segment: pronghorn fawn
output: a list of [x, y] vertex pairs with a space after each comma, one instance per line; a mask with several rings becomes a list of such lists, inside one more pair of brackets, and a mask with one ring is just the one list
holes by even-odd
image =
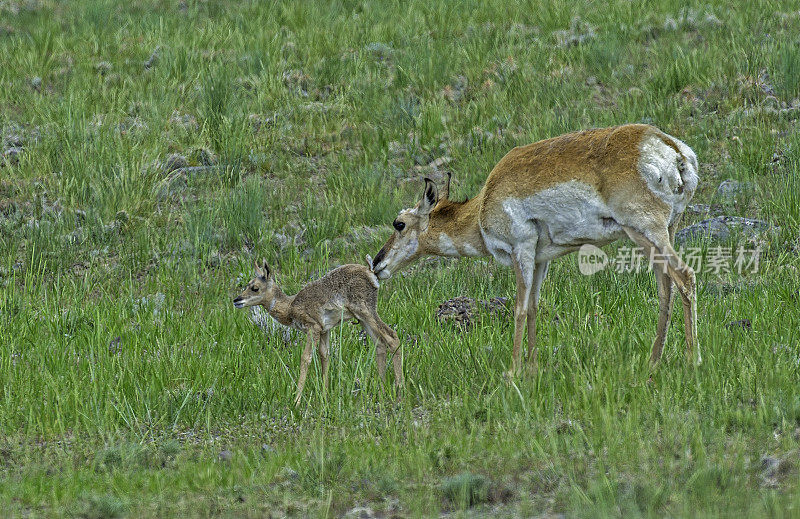
[[340, 266], [318, 280], [309, 283], [295, 295], [289, 296], [285, 294], [274, 279], [274, 274], [264, 260], [261, 266], [255, 265], [256, 275], [248, 284], [242, 293], [232, 301], [237, 309], [261, 304], [279, 324], [307, 332], [306, 345], [302, 355], [295, 404], [299, 406], [313, 352], [313, 344], [317, 344], [323, 372], [323, 387], [327, 389], [328, 383], [329, 349], [329, 331], [346, 319], [355, 319], [361, 324], [367, 333], [376, 343], [376, 363], [382, 382], [385, 377], [387, 350], [393, 354], [393, 365], [396, 385], [399, 389], [402, 384], [402, 367], [399, 352], [400, 343], [397, 334], [379, 318], [377, 311], [377, 294], [379, 286], [378, 280], [369, 267], [353, 264]]
[[550, 261], [590, 243], [598, 247], [627, 236], [648, 253], [656, 275], [659, 300], [658, 325], [651, 355], [653, 364], [660, 359], [673, 307], [674, 282], [682, 299], [687, 355], [698, 363], [701, 359], [697, 341], [695, 272], [681, 260], [672, 245], [677, 224], [698, 183], [698, 164], [694, 152], [684, 143], [650, 125], [634, 124], [572, 133], [511, 149], [492, 170], [476, 197], [460, 202], [449, 200], [449, 180], [440, 197], [435, 184], [427, 178], [422, 198], [414, 208], [402, 210], [392, 224], [395, 230], [375, 258], [373, 270], [380, 279], [388, 278], [399, 269], [422, 256], [490, 256], [515, 270], [516, 284], [515, 327], [511, 375], [518, 373], [523, 339], [527, 330], [528, 366], [535, 371], [537, 352], [535, 345], [536, 317], [540, 291]]

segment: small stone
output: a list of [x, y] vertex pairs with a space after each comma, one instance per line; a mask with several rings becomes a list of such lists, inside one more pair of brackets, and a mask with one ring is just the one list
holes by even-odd
[[288, 480], [298, 480], [300, 476], [296, 471], [291, 468], [287, 466], [282, 469], [278, 474], [281, 479]]
[[459, 75], [454, 79], [452, 83], [446, 86], [443, 90], [443, 96], [451, 102], [457, 102], [461, 100], [467, 92], [468, 84], [468, 80], [464, 75]]
[[717, 196], [726, 202], [733, 202], [742, 197], [746, 193], [753, 190], [753, 183], [740, 182], [735, 180], [725, 180], [717, 187]]
[[266, 455], [270, 455], [277, 454], [277, 452], [275, 448], [268, 444], [264, 443], [263, 445], [262, 443], [261, 450], [262, 454]]
[[282, 72], [282, 78], [284, 85], [290, 88], [297, 89], [301, 95], [307, 96], [310, 81], [310, 77], [301, 70], [297, 69], [292, 69]]
[[377, 517], [375, 513], [371, 508], [367, 507], [354, 507], [346, 512], [342, 517], [348, 519], [373, 519]]
[[40, 91], [42, 84], [42, 78], [38, 76], [36, 76], [31, 79], [30, 83], [32, 88], [37, 91]]
[[709, 216], [711, 213], [711, 209], [710, 205], [706, 204], [694, 204], [687, 206], [687, 212], [698, 215], [703, 216]]
[[211, 150], [207, 148], [199, 148], [194, 151], [193, 156], [197, 162], [204, 166], [215, 166], [218, 162], [218, 158], [215, 153]]
[[596, 35], [593, 27], [576, 16], [571, 21], [569, 29], [565, 30], [555, 31], [553, 34], [557, 42], [557, 46], [562, 47], [569, 47], [581, 44], [587, 41], [594, 39]]
[[6, 149], [3, 153], [2, 157], [2, 161], [0, 161], [0, 165], [15, 165], [19, 163], [19, 158], [23, 152], [23, 148], [17, 147], [11, 147]]
[[248, 120], [250, 124], [253, 131], [257, 133], [263, 128], [274, 126], [276, 119], [275, 115], [269, 116], [262, 114], [253, 113], [248, 115]]
[[128, 116], [123, 119], [119, 124], [117, 128], [123, 134], [130, 134], [135, 133], [141, 131], [147, 130], [148, 126], [140, 117], [136, 116]]
[[210, 256], [207, 262], [208, 267], [213, 269], [218, 268], [221, 264], [222, 258], [219, 252], [215, 250]]
[[448, 156], [443, 156], [445, 157], [440, 157], [434, 160], [429, 163], [429, 167], [431, 167], [437, 170], [447, 165], [452, 161], [452, 157]]
[[406, 152], [405, 148], [397, 141], [392, 141], [388, 143], [388, 152], [391, 156], [398, 157], [404, 155]]
[[25, 140], [21, 134], [17, 133], [7, 133], [3, 138], [4, 143], [8, 147], [18, 147], [22, 148], [25, 144]]
[[381, 42], [373, 42], [365, 45], [365, 50], [371, 53], [377, 58], [382, 61], [387, 59], [392, 54], [393, 50], [391, 46], [385, 43]]
[[171, 172], [181, 168], [184, 168], [188, 166], [188, 162], [187, 158], [183, 155], [175, 153], [169, 155], [164, 163], [163, 168], [165, 172]]
[[224, 450], [219, 453], [218, 457], [220, 461], [225, 462], [229, 462], [233, 457], [233, 453], [229, 450]]
[[158, 62], [160, 55], [161, 46], [157, 46], [147, 60], [143, 64], [146, 70], [151, 68]]
[[718, 216], [687, 227], [677, 232], [675, 236], [675, 240], [678, 244], [682, 244], [688, 241], [692, 241], [706, 239], [713, 241], [725, 241], [731, 238], [734, 231], [737, 231], [749, 239], [753, 239], [763, 234], [773, 228], [768, 223], [760, 220], [734, 216]]
[[110, 72], [113, 68], [111, 63], [107, 61], [101, 61], [95, 65], [95, 71], [102, 76], [104, 76]]
[[121, 342], [121, 337], [117, 335], [109, 344], [108, 349], [109, 353], [113, 355], [118, 354], [121, 350], [120, 346]]

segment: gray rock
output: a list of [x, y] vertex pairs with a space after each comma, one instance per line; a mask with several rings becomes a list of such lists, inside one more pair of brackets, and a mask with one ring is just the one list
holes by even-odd
[[164, 163], [163, 168], [165, 172], [171, 172], [188, 166], [188, 161], [186, 157], [180, 154], [174, 153], [176, 154], [170, 154], [166, 159]]
[[677, 232], [675, 237], [675, 241], [680, 244], [690, 241], [695, 241], [705, 239], [713, 241], [727, 241], [736, 231], [748, 238], [755, 238], [771, 229], [770, 224], [761, 220], [747, 218], [734, 216], [719, 216], [714, 218], [708, 219], [687, 227]]
[[160, 55], [161, 46], [157, 46], [147, 60], [143, 64], [145, 69], [150, 69], [156, 64], [159, 59]]
[[4, 135], [3, 140], [6, 147], [17, 147], [22, 148], [25, 144], [25, 139], [21, 134], [17, 133], [10, 132]]
[[262, 444], [261, 449], [262, 454], [266, 455], [270, 455], [277, 454], [277, 452], [275, 448], [270, 445], [265, 443], [266, 444]]
[[588, 23], [582, 20], [577, 16], [571, 20], [569, 29], [556, 31], [553, 34], [559, 47], [569, 47], [581, 44], [596, 37], [595, 29]]
[[42, 78], [38, 76], [32, 78], [30, 82], [31, 86], [34, 90], [38, 91], [41, 89], [42, 83]]
[[346, 512], [342, 517], [348, 519], [373, 519], [378, 517], [372, 509], [368, 507], [354, 507]]
[[170, 115], [169, 123], [173, 126], [182, 128], [188, 130], [196, 130], [199, 126], [197, 121], [195, 117], [190, 114], [183, 114], [176, 110]]
[[193, 156], [201, 165], [206, 166], [215, 166], [218, 162], [218, 158], [215, 153], [211, 150], [207, 148], [198, 148], [193, 152]]
[[19, 163], [19, 157], [23, 152], [23, 148], [19, 147], [10, 147], [5, 150], [2, 155], [2, 160], [0, 160], [0, 165], [15, 165]]
[[222, 256], [218, 251], [214, 251], [209, 257], [206, 263], [208, 267], [214, 269], [219, 268], [223, 260]]
[[430, 167], [436, 170], [442, 169], [448, 165], [452, 161], [452, 157], [448, 156], [444, 156], [433, 160], [429, 163], [429, 167]]
[[128, 116], [121, 121], [117, 127], [118, 131], [123, 134], [129, 134], [147, 130], [148, 128], [147, 124], [140, 118], [135, 116]]
[[384, 60], [388, 58], [393, 52], [393, 48], [389, 45], [385, 43], [381, 42], [373, 42], [365, 45], [365, 50], [369, 52], [373, 55], [380, 60]]
[[710, 205], [706, 204], [694, 204], [687, 206], [686, 211], [691, 214], [694, 214], [702, 216], [711, 216], [711, 209]]
[[748, 182], [741, 182], [734, 180], [726, 180], [721, 183], [717, 189], [716, 194], [723, 202], [733, 202], [740, 198], [747, 193], [753, 190], [753, 184]]
[[219, 453], [218, 457], [220, 461], [226, 462], [230, 461], [233, 457], [233, 453], [229, 450], [224, 450]]
[[110, 72], [113, 68], [111, 63], [107, 61], [103, 61], [96, 64], [94, 68], [97, 73], [104, 76]]

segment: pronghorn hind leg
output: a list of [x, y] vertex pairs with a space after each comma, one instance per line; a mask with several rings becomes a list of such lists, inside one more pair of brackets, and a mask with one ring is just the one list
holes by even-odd
[[329, 384], [329, 350], [330, 330], [321, 332], [318, 345], [318, 350], [322, 367], [323, 377], [323, 391], [327, 391]]
[[664, 272], [662, 268], [655, 266], [654, 271], [657, 282], [658, 295], [659, 299], [659, 314], [656, 335], [653, 345], [650, 361], [652, 365], [660, 360], [665, 342], [670, 322], [674, 304], [674, 284], [668, 272]]
[[[686, 349], [689, 360], [699, 364], [701, 359], [697, 337], [696, 290], [695, 273], [678, 255], [670, 243], [670, 233], [667, 229], [650, 233], [652, 238], [647, 236], [639, 230], [629, 227], [623, 227], [625, 231], [632, 240], [650, 252], [658, 260], [654, 266], [654, 270], [665, 269], [666, 275], [677, 287], [682, 299], [684, 314]], [[663, 347], [663, 337], [657, 336], [653, 354], [657, 353], [655, 347], [660, 339]], [[660, 306], [666, 306], [659, 290]], [[668, 326], [668, 314], [665, 318], [664, 335]], [[664, 297], [667, 304], [670, 298]], [[659, 323], [663, 320], [660, 314]], [[665, 296], [670, 294], [666, 291]]]
[[402, 359], [399, 354], [399, 339], [394, 331], [382, 321], [375, 310], [365, 309], [353, 309], [354, 315], [362, 325], [369, 336], [372, 338], [376, 345], [376, 364], [381, 382], [385, 382], [385, 377], [387, 358], [387, 350], [393, 354], [393, 368], [395, 376], [395, 385], [399, 387], [403, 383], [402, 368]]

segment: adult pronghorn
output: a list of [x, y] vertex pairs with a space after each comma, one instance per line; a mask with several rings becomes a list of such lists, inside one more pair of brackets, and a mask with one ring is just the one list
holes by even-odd
[[373, 270], [382, 280], [421, 256], [492, 256], [503, 265], [513, 266], [516, 276], [516, 295], [512, 374], [519, 370], [521, 348], [527, 316], [528, 360], [531, 366], [536, 364], [535, 323], [540, 290], [551, 260], [589, 244], [601, 246], [626, 236], [645, 249], [661, 268], [654, 268], [659, 293], [659, 317], [651, 357], [653, 363], [660, 359], [673, 307], [673, 282], [677, 285], [683, 304], [687, 353], [690, 359], [696, 349], [696, 363], [701, 361], [696, 342], [696, 296], [694, 271], [680, 259], [672, 246], [676, 226], [698, 183], [696, 155], [686, 144], [649, 125], [633, 124], [567, 134], [513, 149], [504, 156], [491, 172], [478, 195], [461, 203], [449, 199], [449, 181], [440, 198], [435, 184], [427, 177], [422, 198], [414, 208], [402, 210], [392, 224], [395, 231], [374, 259]]

